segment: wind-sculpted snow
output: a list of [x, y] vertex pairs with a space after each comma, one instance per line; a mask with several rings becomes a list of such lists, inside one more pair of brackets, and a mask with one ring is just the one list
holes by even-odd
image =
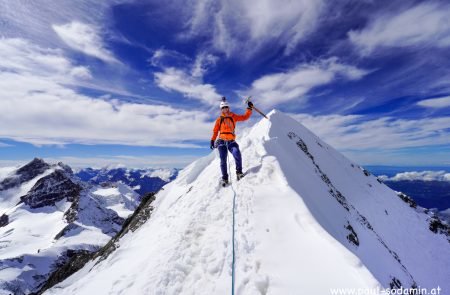
[[234, 163], [231, 164], [232, 185], [223, 189], [219, 184], [220, 172], [217, 151], [193, 163], [181, 171], [177, 179], [167, 185], [157, 194], [152, 215], [139, 229], [122, 237], [116, 248], [107, 258], [90, 262], [81, 270], [45, 293], [50, 294], [231, 294], [233, 197], [236, 193], [235, 262], [236, 294], [330, 294], [330, 288], [352, 288], [356, 289], [414, 287], [450, 289], [450, 245], [444, 232], [445, 224], [432, 223], [435, 217], [419, 206], [412, 207], [375, 177], [339, 153], [293, 119], [279, 112], [270, 112], [270, 120], [263, 119], [237, 139], [241, 148], [246, 176], [240, 181], [235, 180]]

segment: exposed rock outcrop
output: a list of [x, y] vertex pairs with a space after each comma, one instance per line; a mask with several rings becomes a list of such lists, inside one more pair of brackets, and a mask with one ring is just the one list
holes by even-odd
[[[91, 252], [83, 250], [64, 253], [66, 255], [59, 260], [64, 262], [60, 263], [50, 275], [44, 284], [40, 288], [40, 290], [32, 294], [43, 294], [48, 289], [61, 282], [83, 267], [91, 260], [98, 259], [97, 263], [107, 258], [117, 247], [117, 243], [123, 236], [129, 232], [133, 232], [145, 223], [150, 217], [153, 210], [152, 202], [155, 200], [155, 193], [150, 193], [142, 197], [141, 203], [132, 215], [126, 219], [122, 226], [122, 229], [102, 248], [95, 252]], [[75, 229], [71, 228], [68, 231]]]
[[73, 202], [78, 198], [82, 188], [80, 185], [73, 182], [64, 170], [57, 170], [52, 173], [40, 179], [27, 194], [21, 197], [21, 202], [22, 202], [28, 205], [32, 208], [38, 208], [53, 205], [66, 197], [68, 201]]
[[8, 215], [4, 214], [0, 217], [0, 227], [4, 227], [4, 226], [8, 225], [9, 221], [9, 219]]
[[20, 185], [21, 184], [29, 181], [41, 174], [51, 167], [51, 166], [41, 159], [35, 157], [31, 162], [23, 166], [16, 171], [15, 175], [5, 178], [0, 184], [0, 191], [9, 189]]

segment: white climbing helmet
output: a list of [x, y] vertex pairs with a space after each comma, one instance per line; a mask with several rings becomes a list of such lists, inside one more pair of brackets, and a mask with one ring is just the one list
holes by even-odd
[[227, 101], [221, 101], [220, 104], [220, 109], [222, 109], [224, 107], [229, 107], [229, 105]]

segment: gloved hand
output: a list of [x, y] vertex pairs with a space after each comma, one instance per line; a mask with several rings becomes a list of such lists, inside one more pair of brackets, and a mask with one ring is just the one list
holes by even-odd
[[251, 109], [253, 108], [253, 103], [250, 101], [248, 101], [248, 108]]
[[215, 147], [214, 144], [214, 140], [211, 140], [210, 143], [210, 148], [212, 151]]

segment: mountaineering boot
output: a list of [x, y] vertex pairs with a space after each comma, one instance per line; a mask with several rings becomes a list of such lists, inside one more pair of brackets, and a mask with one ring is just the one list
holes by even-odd
[[226, 187], [229, 183], [228, 178], [222, 178], [220, 184], [221, 182], [222, 187]]
[[244, 177], [245, 175], [245, 174], [239, 171], [236, 172], [237, 178], [238, 181]]

